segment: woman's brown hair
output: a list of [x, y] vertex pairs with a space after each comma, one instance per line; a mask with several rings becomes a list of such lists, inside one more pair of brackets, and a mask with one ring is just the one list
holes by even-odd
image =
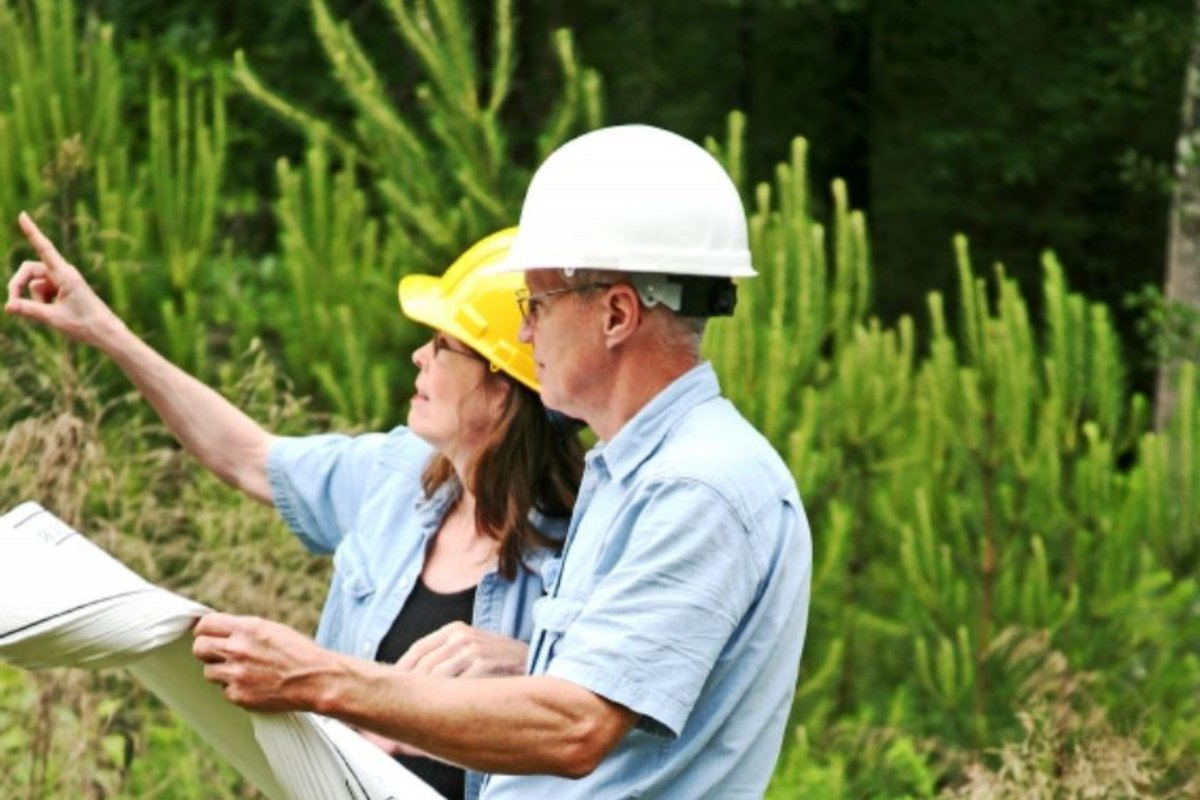
[[[539, 548], [561, 549], [562, 543], [545, 536], [528, 519], [532, 509], [548, 517], [569, 518], [576, 499], [583, 468], [583, 448], [574, 431], [551, 419], [538, 394], [503, 373], [490, 373], [485, 380], [507, 380], [509, 389], [503, 411], [463, 480], [475, 497], [475, 523], [477, 528], [499, 542], [499, 570], [506, 579], [513, 580], [528, 554]], [[437, 453], [422, 474], [422, 486], [428, 497], [455, 474], [453, 465], [444, 454]]]

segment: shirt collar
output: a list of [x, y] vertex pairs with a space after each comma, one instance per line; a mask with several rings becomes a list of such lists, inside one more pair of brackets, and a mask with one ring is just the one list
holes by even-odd
[[637, 412], [617, 433], [609, 442], [601, 444], [592, 455], [603, 464], [615, 480], [620, 480], [634, 471], [653, 453], [676, 423], [697, 405], [720, 396], [719, 382], [710, 362], [703, 362], [677, 378]]
[[451, 477], [435, 490], [431, 496], [420, 495], [415, 504], [415, 510], [420, 523], [422, 537], [426, 542], [439, 529], [444, 518], [453, 504], [457, 501], [461, 493], [461, 483], [457, 478]]

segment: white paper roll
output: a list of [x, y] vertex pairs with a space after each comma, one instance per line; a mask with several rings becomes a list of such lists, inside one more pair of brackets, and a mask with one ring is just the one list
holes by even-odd
[[203, 679], [202, 665], [192, 657], [189, 629], [209, 608], [150, 584], [36, 503], [25, 503], [0, 517], [0, 658], [21, 668], [125, 666], [252, 783], [273, 800], [440, 800], [440, 795], [343, 723], [310, 714], [252, 714], [225, 701], [219, 689]]

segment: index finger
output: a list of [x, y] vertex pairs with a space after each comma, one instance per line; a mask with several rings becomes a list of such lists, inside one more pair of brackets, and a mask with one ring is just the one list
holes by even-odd
[[65, 260], [48, 237], [46, 237], [28, 214], [23, 211], [19, 215], [18, 222], [26, 238], [38, 254], [48, 270], [52, 272], [64, 264]]
[[238, 628], [239, 617], [233, 615], [216, 612], [212, 612], [199, 617], [193, 629], [193, 636], [227, 637], [234, 633]]
[[410, 647], [396, 663], [397, 668], [408, 670], [414, 669], [421, 660], [442, 646], [449, 633], [444, 625], [443, 627], [417, 640]]

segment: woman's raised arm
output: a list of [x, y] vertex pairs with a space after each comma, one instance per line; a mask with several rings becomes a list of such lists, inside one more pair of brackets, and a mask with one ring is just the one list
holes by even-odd
[[95, 347], [114, 360], [156, 411], [182, 445], [219, 478], [262, 503], [272, 504], [266, 471], [267, 455], [274, 437], [220, 394], [177, 367], [136, 336], [95, 293], [77, 269], [66, 261], [25, 212], [18, 217], [21, 229], [41, 260], [23, 262], [8, 284], [7, 313], [43, 324], [81, 343]]

